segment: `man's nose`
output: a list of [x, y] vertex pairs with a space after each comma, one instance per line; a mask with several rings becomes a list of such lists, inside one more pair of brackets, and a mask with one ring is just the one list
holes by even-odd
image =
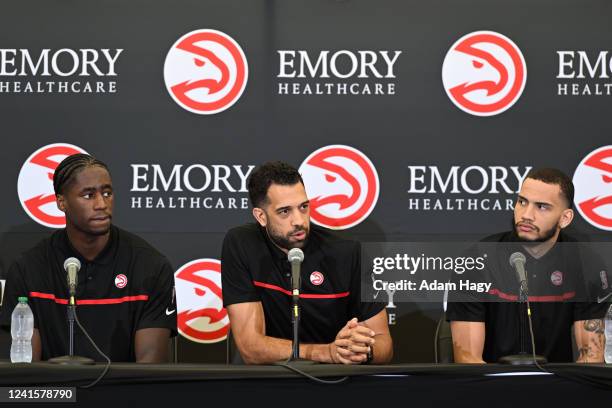
[[527, 205], [527, 206], [524, 210], [522, 216], [523, 219], [532, 221], [534, 220], [535, 212], [534, 206], [531, 203]]
[[104, 195], [103, 197], [103, 194], [96, 194], [94, 200], [95, 200], [94, 205], [95, 205], [95, 209], [104, 209], [108, 206], [107, 205]]

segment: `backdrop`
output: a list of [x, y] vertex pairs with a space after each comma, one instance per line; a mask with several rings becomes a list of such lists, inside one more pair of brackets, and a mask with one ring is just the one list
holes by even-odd
[[[220, 286], [219, 261], [223, 236], [230, 227], [252, 220], [244, 182], [253, 167], [267, 160], [285, 160], [301, 168], [313, 206], [312, 221], [364, 241], [441, 240], [476, 238], [509, 228], [513, 202], [521, 181], [531, 167], [553, 166], [568, 172], [577, 186], [574, 232], [589, 240], [609, 240], [612, 224], [612, 152], [610, 116], [612, 76], [612, 5], [607, 1], [366, 1], [112, 1], [24, 0], [5, 3], [0, 14], [0, 111], [4, 144], [0, 152], [2, 196], [0, 202], [0, 268], [3, 274], [17, 255], [65, 223], [54, 205], [50, 176], [63, 156], [83, 150], [105, 161], [111, 169], [115, 190], [115, 224], [143, 237], [169, 257], [180, 276], [176, 278], [179, 315], [178, 359], [183, 362], [224, 362], [228, 319], [215, 289], [197, 280], [205, 276]], [[397, 362], [432, 362], [434, 329], [442, 309], [438, 304], [397, 303], [388, 308]]]

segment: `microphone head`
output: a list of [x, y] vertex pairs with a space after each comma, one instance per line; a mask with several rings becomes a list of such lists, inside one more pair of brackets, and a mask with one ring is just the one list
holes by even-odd
[[304, 254], [302, 250], [298, 248], [292, 248], [288, 253], [288, 261], [292, 263], [295, 262], [299, 262], [299, 263], [303, 262], [304, 258]]
[[70, 266], [74, 266], [76, 268], [77, 272], [79, 271], [81, 267], [81, 263], [78, 259], [74, 257], [69, 257], [71, 258], [67, 258], [64, 263], [64, 267], [65, 271], [68, 271], [68, 269]]
[[519, 262], [523, 264], [523, 266], [526, 262], [526, 258], [524, 254], [520, 252], [515, 252], [510, 255], [509, 262], [511, 266], [515, 267], [516, 263]]

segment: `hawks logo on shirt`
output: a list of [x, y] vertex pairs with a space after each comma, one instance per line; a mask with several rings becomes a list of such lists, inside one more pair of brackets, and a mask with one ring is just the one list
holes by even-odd
[[310, 277], [310, 281], [313, 285], [318, 286], [320, 286], [324, 281], [324, 276], [321, 272], [317, 271], [315, 271], [311, 273]]
[[310, 214], [312, 222], [325, 227], [335, 229], [344, 229], [352, 227], [364, 221], [372, 211], [377, 203], [379, 192], [379, 181], [376, 169], [370, 160], [361, 152], [349, 146], [337, 145], [331, 145], [319, 149], [308, 156], [300, 166], [299, 171], [304, 181], [311, 208]]
[[115, 286], [120, 289], [124, 288], [127, 285], [128, 281], [127, 277], [123, 274], [120, 274], [115, 277]]
[[551, 281], [553, 285], [557, 286], [561, 286], [563, 283], [563, 273], [559, 271], [554, 271], [551, 275]]
[[202, 343], [216, 343], [226, 339], [229, 328], [229, 319], [226, 310], [223, 306], [221, 284], [221, 261], [214, 259], [198, 259], [181, 266], [175, 273], [175, 280], [177, 311], [177, 324], [179, 333], [192, 341]]

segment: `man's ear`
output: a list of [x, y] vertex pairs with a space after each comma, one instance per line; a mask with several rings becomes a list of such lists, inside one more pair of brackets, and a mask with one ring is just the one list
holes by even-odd
[[565, 209], [562, 214], [559, 223], [560, 228], [563, 229], [570, 225], [574, 217], [574, 211], [571, 209]]
[[256, 207], [252, 209], [252, 212], [253, 216], [262, 227], [266, 227], [267, 223], [267, 216], [264, 210], [260, 208]]
[[60, 211], [65, 212], [65, 205], [66, 207], [64, 196], [60, 194], [57, 194], [56, 197], [56, 203], [57, 207]]

